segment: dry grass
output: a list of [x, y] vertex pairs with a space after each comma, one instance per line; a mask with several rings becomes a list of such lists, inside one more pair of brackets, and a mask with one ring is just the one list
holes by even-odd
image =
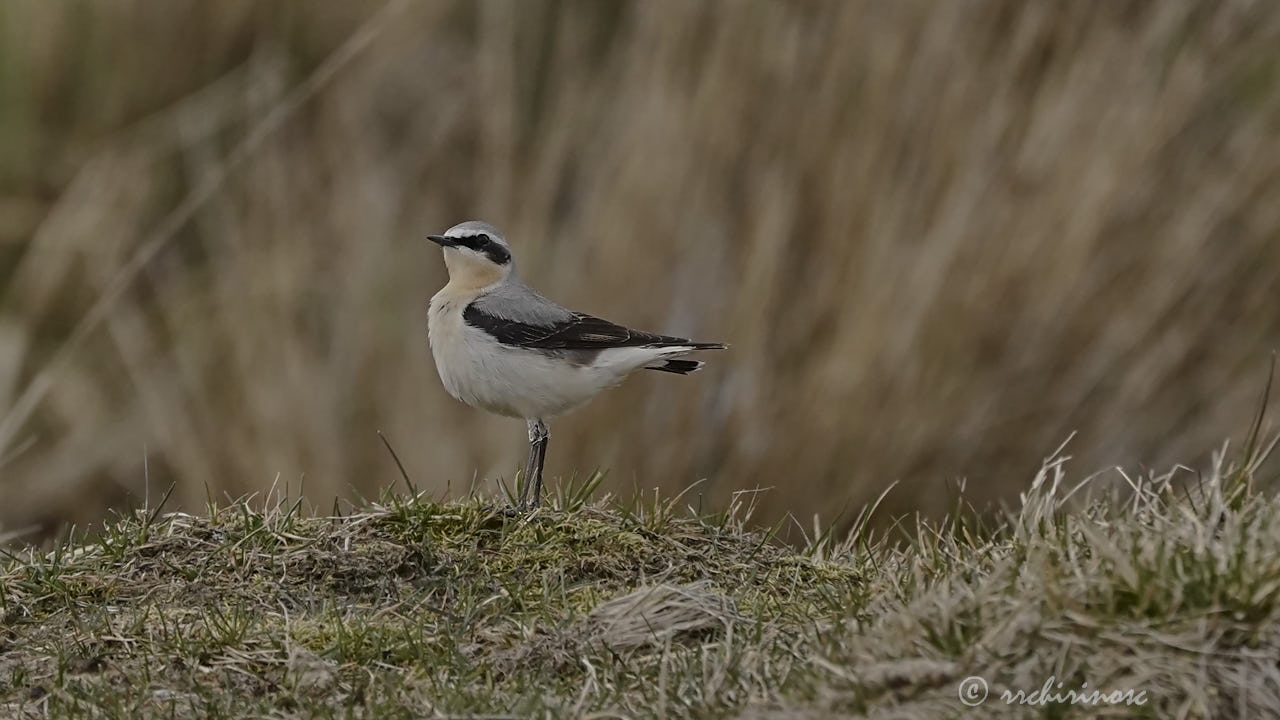
[[[141, 512], [108, 526], [97, 539], [11, 557], [0, 573], [0, 599], [8, 634], [0, 660], [0, 698], [9, 714], [212, 717], [282, 716], [415, 717], [469, 713], [554, 717], [578, 716], [595, 707], [645, 714], [655, 696], [679, 716], [767, 694], [771, 673], [801, 660], [793, 646], [814, 608], [854, 595], [861, 582], [852, 566], [803, 556], [743, 527], [745, 516], [694, 517], [674, 503], [564, 503], [526, 518], [511, 519], [479, 500], [448, 503], [395, 499], [334, 517], [306, 517], [297, 500], [276, 496], [209, 509], [209, 517]], [[712, 657], [722, 662], [711, 679], [691, 670]], [[679, 673], [663, 680], [648, 670], [662, 666]]]
[[[1167, 464], [1238, 430], [1268, 353], [1280, 343], [1280, 205], [1278, 8], [1273, 3], [950, 3], [420, 2], [378, 8], [351, 3], [51, 3], [19, 0], [0, 7], [0, 486], [0, 529], [47, 531], [68, 520], [87, 522], [176, 482], [177, 507], [200, 508], [207, 492], [237, 496], [280, 480], [323, 504], [355, 487], [370, 495], [395, 477], [374, 432], [385, 430], [422, 486], [459, 492], [511, 475], [522, 457], [523, 428], [455, 405], [438, 386], [423, 335], [424, 301], [443, 281], [441, 262], [421, 237], [467, 217], [484, 217], [509, 230], [527, 278], [561, 301], [637, 326], [725, 341], [734, 346], [696, 378], [643, 377], [554, 426], [549, 473], [610, 467], [614, 489], [699, 486], [710, 507], [739, 487], [771, 486], [760, 517], [854, 509], [900, 478], [888, 507], [942, 513], [952, 501], [943, 483], [962, 475], [974, 502], [1013, 495], [1040, 457], [1072, 429], [1081, 466]], [[61, 363], [52, 360], [98, 297], [123, 290]], [[356, 28], [380, 11], [392, 15], [357, 52], [341, 55]], [[160, 251], [125, 285], [121, 274], [152, 239]], [[303, 101], [275, 132], [262, 132], [300, 87]], [[341, 67], [310, 87], [314, 71], [337, 57]]]
[[[1063, 457], [1048, 460], [1015, 510], [982, 529], [968, 512], [915, 528], [915, 537], [875, 536], [862, 523], [843, 541], [826, 532], [800, 550], [751, 529], [750, 509], [738, 501], [727, 515], [702, 516], [679, 500], [590, 501], [591, 481], [557, 498], [552, 507], [516, 520], [477, 498], [445, 503], [392, 497], [330, 517], [310, 517], [299, 500], [277, 495], [209, 508], [207, 517], [145, 509], [110, 524], [97, 536], [11, 553], [0, 567], [0, 707], [11, 717], [145, 717], [932, 718], [979, 712], [982, 717], [1269, 717], [1280, 713], [1280, 680], [1274, 668], [1280, 629], [1280, 500], [1257, 491], [1267, 448], [1250, 447], [1239, 464], [1218, 457], [1196, 480], [1189, 469], [1129, 480], [1130, 493], [1109, 492], [1094, 479], [1068, 480]], [[1057, 681], [1064, 690], [1130, 691], [1137, 704], [1009, 703]], [[978, 712], [960, 704], [959, 685], [970, 675], [986, 679], [990, 693]]]

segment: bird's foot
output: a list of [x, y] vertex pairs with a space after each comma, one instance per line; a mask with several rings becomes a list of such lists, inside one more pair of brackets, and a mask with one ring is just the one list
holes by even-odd
[[523, 502], [518, 502], [500, 509], [498, 512], [507, 517], [518, 517], [527, 515], [531, 513], [539, 507], [538, 503]]

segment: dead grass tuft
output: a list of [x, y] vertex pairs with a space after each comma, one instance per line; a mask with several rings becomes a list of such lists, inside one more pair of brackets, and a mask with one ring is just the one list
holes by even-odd
[[663, 646], [680, 638], [713, 636], [730, 629], [737, 614], [730, 599], [709, 589], [709, 580], [677, 586], [662, 584], [639, 588], [625, 595], [597, 605], [576, 632], [615, 651], [624, 651]]

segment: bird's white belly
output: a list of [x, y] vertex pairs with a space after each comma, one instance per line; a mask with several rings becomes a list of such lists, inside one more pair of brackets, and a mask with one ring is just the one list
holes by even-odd
[[442, 383], [451, 396], [465, 404], [508, 416], [526, 418], [549, 418], [573, 409], [587, 402], [597, 393], [620, 382], [625, 375], [592, 365], [576, 365], [565, 358], [552, 356], [538, 351], [502, 345], [483, 331], [465, 324], [461, 310], [449, 302], [433, 300], [429, 317], [429, 335], [433, 354]]

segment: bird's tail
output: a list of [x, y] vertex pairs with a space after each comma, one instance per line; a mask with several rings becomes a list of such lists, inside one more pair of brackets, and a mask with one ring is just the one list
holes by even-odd
[[718, 350], [727, 349], [728, 345], [723, 343], [703, 342], [695, 342], [679, 338], [661, 338], [662, 342], [647, 343], [644, 347], [659, 349], [664, 349], [677, 350], [681, 352], [690, 352], [704, 350]]
[[686, 375], [702, 368], [706, 364], [701, 361], [685, 360], [676, 358], [689, 352], [700, 350], [725, 349], [726, 345], [719, 343], [699, 343], [686, 341], [680, 344], [668, 346], [662, 349], [669, 351], [670, 355], [657, 358], [653, 363], [643, 366], [647, 369]]
[[644, 366], [649, 369], [685, 375], [696, 371], [703, 367], [705, 363], [701, 361], [696, 361], [676, 359], [670, 359], [659, 362], [659, 364]]

